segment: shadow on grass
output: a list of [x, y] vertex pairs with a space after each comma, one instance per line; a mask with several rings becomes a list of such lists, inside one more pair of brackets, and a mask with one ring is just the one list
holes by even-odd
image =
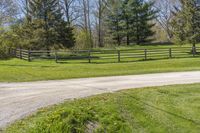
[[51, 68], [60, 67], [58, 66], [45, 66], [41, 65], [43, 66], [33, 65], [24, 65], [22, 64], [18, 65], [12, 64], [14, 65], [8, 64], [0, 64], [2, 66], [15, 67], [31, 67], [42, 68], [40, 67], [45, 68]]
[[102, 61], [91, 60], [91, 62], [89, 63], [89, 61], [83, 61], [71, 62], [70, 60], [66, 61], [60, 61], [56, 62], [59, 64], [114, 64], [114, 63], [118, 64], [122, 63], [120, 64], [127, 63], [132, 63], [143, 62], [147, 62], [156, 61], [163, 60], [178, 59], [184, 59], [195, 58], [199, 58], [199, 56], [192, 57], [191, 55], [191, 57], [187, 57], [183, 56], [184, 57], [173, 57], [171, 58], [167, 57], [161, 58], [163, 57], [159, 58], [156, 58], [150, 57], [147, 59], [146, 60], [144, 59], [133, 60], [127, 61], [121, 60], [119, 63], [116, 59], [116, 61], [108, 61], [104, 60], [106, 61], [100, 60]]
[[91, 64], [88, 62], [83, 62], [79, 61], [81, 62], [76, 62], [64, 61], [58, 61], [57, 64]]
[[[151, 43], [143, 44], [139, 44], [139, 46], [173, 46], [174, 44], [169, 42], [165, 42], [161, 43], [162, 42], [158, 42], [156, 43]], [[181, 45], [180, 44], [180, 46], [181, 46]]]

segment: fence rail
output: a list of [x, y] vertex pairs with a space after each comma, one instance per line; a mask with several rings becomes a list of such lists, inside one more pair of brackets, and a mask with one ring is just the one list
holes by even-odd
[[172, 48], [164, 48], [144, 49], [136, 49], [116, 50], [84, 50], [74, 51], [54, 50], [50, 51], [46, 50], [34, 50], [14, 49], [10, 49], [10, 54], [15, 57], [21, 59], [27, 60], [28, 61], [32, 61], [36, 59], [52, 59], [56, 61], [56, 62], [71, 61], [85, 61], [90, 63], [94, 62], [113, 62], [134, 61], [142, 60], [159, 59], [174, 58], [195, 57], [200, 57], [200, 52], [199, 54], [200, 48], [198, 47], [176, 47]]

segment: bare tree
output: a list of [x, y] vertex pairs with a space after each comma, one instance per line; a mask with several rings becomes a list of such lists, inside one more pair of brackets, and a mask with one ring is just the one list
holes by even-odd
[[84, 16], [84, 27], [87, 33], [88, 29], [88, 19], [87, 14], [88, 16], [87, 12], [88, 14], [87, 9], [88, 9], [87, 5], [87, 1], [85, 0], [83, 0], [83, 10], [84, 14], [83, 12]]
[[13, 19], [17, 17], [18, 13], [18, 8], [16, 4], [13, 0], [0, 0], [0, 25], [11, 22]]
[[60, 0], [60, 3], [65, 15], [66, 21], [70, 24], [74, 24], [77, 19], [80, 18], [81, 15], [78, 3], [78, 0]]
[[98, 0], [97, 5], [97, 12], [98, 16], [97, 14], [98, 22], [98, 45], [99, 47], [103, 47], [104, 46], [103, 41], [103, 37], [102, 32], [103, 34], [102, 27], [103, 14], [108, 4], [109, 3], [105, 0]]
[[16, 0], [19, 8], [20, 8], [22, 14], [24, 15], [28, 15], [28, 12], [29, 0]]
[[90, 2], [91, 1], [87, 0], [87, 9], [88, 7], [87, 11], [88, 23], [89, 36], [91, 44], [92, 48], [93, 47], [92, 38], [92, 31], [91, 24], [90, 11], [91, 5], [90, 7]]
[[155, 8], [160, 11], [158, 13], [157, 21], [164, 30], [166, 32], [167, 36], [167, 37], [170, 41], [172, 37], [173, 37], [171, 24], [170, 24], [173, 17], [173, 13], [172, 12], [175, 4], [176, 5], [178, 1], [179, 0], [154, 0], [155, 2]]
[[93, 47], [93, 43], [92, 28], [92, 23], [91, 18], [94, 16], [91, 16], [91, 12], [93, 7], [92, 6], [92, 2], [89, 0], [78, 0], [76, 4], [78, 3], [77, 7], [80, 17], [76, 20], [75, 24], [76, 22], [76, 26], [81, 27], [82, 30], [84, 30], [86, 38], [87, 38], [87, 42], [85, 43], [89, 46], [87, 47]]

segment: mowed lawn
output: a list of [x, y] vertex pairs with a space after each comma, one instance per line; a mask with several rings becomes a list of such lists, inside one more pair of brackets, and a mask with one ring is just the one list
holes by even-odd
[[106, 94], [100, 95], [78, 100], [68, 101], [62, 104], [47, 108], [42, 109], [37, 113], [20, 121], [17, 122], [6, 129], [6, 133], [70, 133], [100, 132], [99, 133], [105, 132], [110, 133], [155, 133], [199, 133], [200, 129], [200, 84], [193, 84], [189, 85], [179, 85], [147, 88], [122, 91], [110, 94]]
[[184, 58], [180, 59], [169, 59], [161, 60], [141, 61], [135, 62], [113, 63], [101, 63], [97, 64], [93, 63], [89, 64], [90, 63], [56, 63], [53, 61], [46, 61], [44, 60], [29, 62], [17, 59], [12, 59], [8, 60], [0, 61], [0, 82], [17, 82], [28, 81], [51, 80], [61, 79], [80, 78], [91, 77], [106, 76], [127, 75], [140, 74], [153, 73], [166, 72], [189, 71], [196, 70], [200, 70], [200, 58]]

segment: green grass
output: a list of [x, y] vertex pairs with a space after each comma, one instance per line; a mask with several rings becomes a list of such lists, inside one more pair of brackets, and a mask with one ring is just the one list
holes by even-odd
[[[128, 46], [125, 44], [124, 44], [120, 46], [116, 46], [105, 48], [103, 49], [133, 49], [137, 48], [142, 49], [153, 49], [158, 48], [156, 49], [161, 48], [175, 48], [188, 47], [192, 47], [192, 44], [178, 45], [180, 44], [143, 44], [139, 45], [133, 44]], [[196, 47], [199, 47], [200, 45], [200, 44], [196, 44]]]
[[114, 133], [183, 133], [199, 133], [200, 129], [200, 117], [199, 113], [200, 107], [200, 84], [192, 84], [190, 85], [179, 85], [147, 88], [122, 91], [111, 94], [106, 94], [90, 97], [89, 98], [71, 101], [66, 101], [65, 103], [51, 107], [42, 109], [37, 113], [20, 121], [17, 122], [6, 129], [7, 133], [79, 133], [83, 133], [89, 131], [103, 133], [101, 132]]
[[188, 47], [192, 47], [192, 45], [181, 45], [183, 46], [179, 45], [170, 44], [172, 45], [169, 44], [165, 45], [152, 45], [148, 44], [150, 45], [135, 45], [125, 46], [127, 45], [123, 46], [115, 47], [118, 49], [133, 49], [137, 48], [142, 49], [150, 49], [148, 48], [152, 49], [150, 48], [154, 49], [157, 48], [155, 49], [162, 48], [175, 48]]
[[97, 64], [93, 63], [92, 64], [86, 63], [60, 63], [56, 64], [54, 61], [50, 61], [44, 60], [31, 62], [15, 59], [0, 61], [0, 82], [11, 82], [34, 81], [45, 80], [68, 79], [75, 78], [92, 77], [105, 76], [128, 75], [140, 74], [153, 73], [168, 72], [187, 71], [200, 70], [200, 63], [199, 58], [184, 58], [180, 59], [176, 59], [156, 60], [147, 61], [120, 63], [101, 63]]

